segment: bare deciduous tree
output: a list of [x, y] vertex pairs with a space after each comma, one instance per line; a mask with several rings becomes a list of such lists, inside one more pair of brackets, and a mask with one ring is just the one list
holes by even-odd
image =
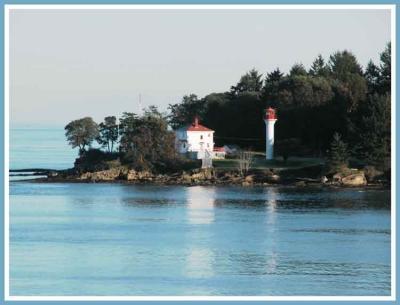
[[238, 170], [240, 175], [243, 176], [248, 172], [253, 162], [253, 156], [251, 152], [247, 151], [240, 151], [239, 153], [238, 166]]

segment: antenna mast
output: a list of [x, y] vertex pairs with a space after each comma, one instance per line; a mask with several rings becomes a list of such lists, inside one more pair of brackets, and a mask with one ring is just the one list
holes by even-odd
[[142, 109], [143, 111], [142, 106], [141, 93], [139, 93], [139, 109], [138, 114], [141, 115], [142, 113]]

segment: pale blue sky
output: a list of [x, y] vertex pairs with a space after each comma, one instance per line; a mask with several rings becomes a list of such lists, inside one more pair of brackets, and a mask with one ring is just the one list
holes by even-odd
[[335, 51], [347, 49], [353, 52], [364, 67], [370, 58], [378, 63], [380, 53], [390, 39], [390, 10], [261, 10], [229, 11], [189, 10], [177, 11], [145, 10], [13, 10], [10, 15], [10, 120], [12, 124], [37, 123], [65, 125], [68, 121], [85, 116], [91, 116], [99, 122], [105, 115], [120, 115], [123, 111], [138, 112], [138, 95], [141, 93], [143, 106], [154, 104], [165, 110], [168, 104], [178, 102], [184, 94], [195, 93], [201, 97], [209, 93], [226, 91], [237, 82], [241, 75], [254, 67], [264, 74], [279, 66], [286, 73], [295, 62], [301, 62], [308, 68], [315, 57], [320, 53], [326, 58]]

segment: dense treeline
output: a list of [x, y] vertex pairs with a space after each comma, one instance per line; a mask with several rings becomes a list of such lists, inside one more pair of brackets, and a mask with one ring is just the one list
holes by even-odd
[[[349, 158], [361, 165], [371, 165], [381, 170], [390, 169], [390, 139], [391, 52], [390, 42], [380, 56], [380, 62], [376, 64], [370, 61], [364, 70], [350, 51], [337, 52], [331, 55], [327, 61], [319, 54], [308, 70], [301, 64], [296, 63], [287, 74], [282, 73], [279, 68], [263, 75], [254, 69], [242, 76], [237, 84], [231, 87], [228, 92], [210, 94], [200, 99], [195, 94], [185, 95], [180, 103], [169, 105], [169, 115], [161, 113], [152, 105], [140, 116], [125, 111], [119, 121], [113, 116], [106, 117], [99, 125], [89, 117], [72, 121], [65, 127], [67, 139], [71, 146], [79, 148], [80, 157], [76, 162], [81, 166], [97, 164], [100, 169], [109, 161], [117, 160], [134, 168], [158, 171], [166, 171], [184, 167], [186, 161], [176, 154], [174, 143], [174, 134], [168, 127], [176, 128], [192, 122], [195, 115], [199, 116], [203, 123], [216, 131], [215, 140], [217, 145], [236, 144], [244, 148], [264, 151], [265, 144], [265, 129], [263, 117], [266, 108], [270, 106], [276, 108], [278, 113], [278, 120], [276, 124], [276, 146], [278, 155], [282, 156], [285, 160], [292, 155], [301, 156], [327, 156], [332, 166], [347, 165]], [[103, 150], [90, 148], [95, 141]]]
[[216, 131], [215, 141], [217, 145], [228, 144], [237, 144], [243, 147], [263, 150], [265, 146], [265, 126], [262, 118], [266, 107], [270, 106], [276, 108], [278, 113], [278, 120], [275, 126], [278, 152], [283, 156], [294, 155], [311, 155], [326, 156], [335, 133], [339, 134], [341, 139], [345, 144], [351, 157], [367, 164], [386, 169], [390, 167], [390, 110], [391, 78], [391, 46], [389, 42], [380, 56], [380, 62], [376, 64], [370, 61], [364, 70], [359, 63], [355, 55], [348, 51], [337, 52], [331, 55], [327, 61], [320, 55], [314, 61], [308, 70], [301, 64], [294, 64], [288, 74], [282, 73], [279, 68], [263, 75], [254, 69], [242, 76], [237, 84], [231, 87], [229, 92], [213, 93], [199, 99], [195, 94], [185, 95], [180, 103], [170, 105], [169, 124], [174, 127], [190, 123], [195, 115], [199, 115], [203, 123]]
[[[126, 165], [130, 168], [138, 170], [149, 170], [155, 172], [166, 172], [198, 166], [197, 162], [184, 159], [175, 152], [175, 140], [174, 133], [168, 128], [168, 124], [166, 116], [158, 111], [157, 107], [151, 106], [140, 116], [134, 113], [124, 112], [118, 122], [115, 116], [106, 117], [100, 124], [95, 123], [92, 118], [88, 117], [72, 121], [65, 127], [67, 140], [73, 148], [79, 148], [79, 157], [75, 162], [75, 169], [82, 171], [87, 171], [102, 170], [121, 165]], [[92, 147], [96, 141], [103, 150]]]

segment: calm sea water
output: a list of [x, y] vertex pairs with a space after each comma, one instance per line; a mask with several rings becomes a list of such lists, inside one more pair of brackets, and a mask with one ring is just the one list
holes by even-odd
[[19, 126], [10, 129], [10, 150], [9, 154], [10, 158], [10, 169], [24, 169], [35, 168], [58, 169], [64, 169], [73, 167], [74, 161], [78, 153], [76, 149], [72, 149], [68, 144], [65, 137], [64, 131], [62, 127], [56, 128], [28, 126]]
[[[61, 183], [45, 184], [19, 181], [10, 183], [10, 295], [390, 295], [390, 191], [378, 190], [344, 189], [338, 190], [280, 187], [247, 188], [229, 187], [139, 186], [119, 184], [95, 184]], [[30, 164], [40, 160], [41, 167], [64, 167], [70, 159], [50, 158], [49, 153], [61, 157], [66, 151], [55, 136], [57, 131], [48, 131], [53, 137], [41, 130], [33, 137], [34, 130], [26, 133], [30, 138], [28, 147], [18, 141], [24, 141], [24, 134], [21, 130], [18, 137], [12, 136], [11, 150], [14, 154], [13, 161], [16, 167], [37, 167]], [[35, 151], [30, 162], [27, 150]], [[42, 138], [39, 134], [46, 135], [38, 142], [30, 140]], [[53, 162], [47, 166], [46, 159]]]

